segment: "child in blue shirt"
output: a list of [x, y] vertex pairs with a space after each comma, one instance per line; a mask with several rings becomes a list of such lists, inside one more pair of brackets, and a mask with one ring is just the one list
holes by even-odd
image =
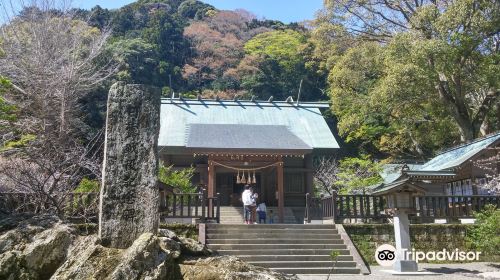
[[266, 223], [266, 211], [267, 211], [265, 203], [262, 203], [258, 205], [257, 210], [258, 215], [259, 219], [259, 223]]

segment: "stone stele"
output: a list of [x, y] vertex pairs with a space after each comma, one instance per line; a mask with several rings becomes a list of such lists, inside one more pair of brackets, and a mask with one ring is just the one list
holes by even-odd
[[129, 84], [118, 82], [111, 87], [108, 98], [104, 158], [100, 198], [99, 221], [99, 238], [103, 246], [115, 248], [127, 248], [143, 233], [157, 233], [159, 220], [159, 192], [157, 186], [158, 156], [157, 149], [159, 129], [161, 94], [160, 89], [143, 85]]

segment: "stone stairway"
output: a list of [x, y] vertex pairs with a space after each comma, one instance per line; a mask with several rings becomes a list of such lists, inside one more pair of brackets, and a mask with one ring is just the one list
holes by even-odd
[[[220, 221], [221, 224], [243, 224], [244, 219], [243, 212], [243, 207], [221, 206], [220, 209], [221, 216]], [[298, 222], [291, 208], [285, 206], [284, 211], [284, 223], [291, 224], [297, 224]], [[269, 218], [270, 210], [272, 210], [274, 214], [274, 223], [278, 223], [278, 211], [277, 207], [267, 207], [267, 219], [269, 223]], [[257, 219], [258, 221], [258, 215], [256, 215]]]
[[206, 240], [207, 246], [222, 255], [234, 255], [251, 264], [268, 268], [288, 274], [328, 274], [332, 265], [330, 254], [333, 249], [340, 252], [333, 274], [360, 274], [360, 269], [354, 259], [340, 235], [335, 225], [319, 224], [261, 224], [255, 225], [233, 224], [207, 224], [206, 231]]

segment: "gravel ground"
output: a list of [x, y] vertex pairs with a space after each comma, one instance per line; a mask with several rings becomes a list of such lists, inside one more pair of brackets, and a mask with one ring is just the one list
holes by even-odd
[[[331, 275], [330, 279], [335, 280], [339, 279], [360, 280], [381, 280], [404, 279], [421, 279], [428, 280], [439, 279], [444, 280], [448, 279], [452, 280], [491, 279], [500, 279], [500, 263], [491, 263], [480, 262], [476, 263], [446, 264], [431, 264], [419, 263], [419, 269], [422, 270], [437, 273], [441, 273], [440, 275], [396, 276], [383, 271], [389, 269], [385, 267], [373, 266], [371, 268], [372, 275]], [[323, 280], [327, 279], [327, 275], [299, 275], [299, 279], [304, 280]]]

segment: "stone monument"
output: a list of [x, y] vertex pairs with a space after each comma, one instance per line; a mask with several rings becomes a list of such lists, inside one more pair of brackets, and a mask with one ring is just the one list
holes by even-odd
[[386, 213], [392, 215], [394, 219], [394, 228], [396, 251], [397, 256], [393, 266], [394, 270], [399, 273], [404, 272], [418, 272], [418, 266], [415, 260], [409, 255], [406, 253], [412, 251], [410, 240], [410, 223], [408, 215], [415, 213], [414, 196], [421, 195], [425, 193], [423, 189], [413, 184], [407, 179], [403, 179], [389, 184], [384, 188], [373, 193], [375, 195], [384, 195], [386, 202], [385, 208]]
[[127, 248], [143, 233], [156, 233], [158, 229], [159, 217], [159, 192], [157, 186], [158, 156], [157, 149], [159, 131], [161, 94], [159, 89], [143, 85], [129, 84], [118, 82], [111, 87], [108, 98], [102, 183], [100, 194], [99, 217], [99, 237], [103, 246], [118, 248]]

